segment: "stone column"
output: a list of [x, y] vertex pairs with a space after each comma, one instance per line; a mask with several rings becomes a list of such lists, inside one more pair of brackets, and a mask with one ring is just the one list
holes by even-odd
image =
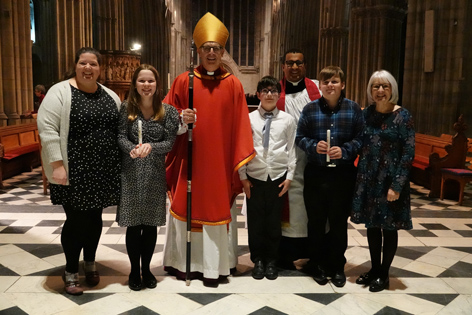
[[15, 2], [17, 6], [16, 9], [17, 23], [17, 33], [18, 43], [15, 47], [15, 67], [16, 73], [17, 113], [21, 115], [33, 109], [33, 93], [32, 60], [32, 47], [30, 23], [30, 14], [29, 1], [25, 0]]
[[[193, 2], [181, 0], [168, 1], [160, 0], [144, 0], [140, 1], [125, 1], [124, 4], [126, 14], [125, 23], [125, 50], [134, 43], [138, 43], [142, 45], [140, 52], [142, 57], [142, 62], [153, 66], [159, 71], [163, 92], [167, 90], [167, 83], [168, 73], [171, 72], [171, 80], [176, 77], [169, 69], [174, 66], [180, 75], [180, 63], [184, 62], [188, 64], [188, 57], [184, 61], [180, 58], [182, 51], [170, 51], [178, 45], [179, 34], [175, 32], [174, 43], [171, 39], [171, 35], [173, 31], [171, 28], [171, 18], [174, 23], [174, 28], [178, 30], [191, 22], [190, 18], [185, 18], [185, 10], [182, 10], [180, 6], [191, 8]], [[147, 17], [146, 23], [143, 23], [143, 17]], [[175, 9], [173, 10], [169, 9], [168, 5]], [[185, 54], [188, 56], [188, 49]], [[183, 70], [187, 69], [183, 66]]]
[[33, 108], [32, 66], [31, 57], [30, 23], [29, 0], [4, 0], [0, 2], [0, 38], [2, 43], [0, 47], [1, 56], [0, 69], [2, 73], [1, 76], [0, 122], [0, 126], [11, 125], [21, 123], [20, 114]]
[[321, 0], [320, 7], [320, 30], [318, 56], [318, 71], [329, 65], [333, 65], [341, 67], [346, 73], [347, 69], [347, 54], [348, 40], [349, 12], [349, 1], [343, 0]]
[[39, 56], [41, 61], [41, 65], [40, 74], [34, 74], [39, 76], [39, 82], [35, 83], [43, 84], [48, 88], [54, 83], [58, 82], [63, 75], [58, 76], [57, 66], [58, 60], [57, 54], [58, 50], [56, 31], [56, 1], [35, 1], [35, 7], [37, 16], [35, 16], [36, 21], [41, 23], [36, 23], [36, 40], [34, 45], [33, 52]]
[[278, 78], [283, 78], [280, 59], [287, 50], [293, 48], [301, 49], [304, 53], [306, 63], [307, 77], [311, 78], [315, 78], [318, 72], [317, 65], [320, 20], [318, 12], [320, 7], [320, 0], [303, 1], [293, 0], [288, 0], [284, 1], [274, 1], [272, 9], [272, 21], [271, 40], [270, 42], [272, 54], [270, 57], [273, 62], [270, 66], [270, 74]]
[[93, 46], [92, 11], [92, 0], [83, 0], [79, 1], [69, 0], [56, 0], [57, 49], [58, 63], [58, 77], [61, 78], [66, 71], [71, 70], [74, 60], [76, 51], [80, 48], [86, 46]]
[[105, 0], [96, 2], [96, 23], [97, 23], [95, 35], [96, 35], [95, 43], [99, 49], [112, 50], [123, 50], [129, 48], [124, 46], [124, 7], [123, 0]]
[[[3, 67], [3, 62], [2, 62], [4, 55], [4, 50], [2, 46], [2, 42], [7, 42], [6, 34], [1, 30], [5, 30], [5, 22], [2, 14], [1, 16], [0, 14], [0, 50], [1, 54], [0, 59], [0, 127], [5, 126], [7, 125], [7, 121], [8, 117], [5, 113], [4, 96], [5, 98], [4, 91]], [[0, 11], [5, 13], [4, 8], [4, 7], [1, 2], [0, 4]]]
[[389, 71], [399, 82], [399, 77], [401, 73], [403, 54], [402, 35], [403, 25], [407, 11], [407, 1], [387, 0], [373, 0], [369, 1], [361, 0], [351, 0], [351, 7], [349, 39], [347, 69], [347, 82], [346, 93], [347, 97], [357, 102], [362, 107], [368, 106], [367, 101], [366, 89], [368, 81], [371, 75], [375, 70], [384, 69]]

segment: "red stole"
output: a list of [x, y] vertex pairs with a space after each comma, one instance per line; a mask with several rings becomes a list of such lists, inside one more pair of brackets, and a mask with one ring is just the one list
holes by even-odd
[[[305, 77], [304, 80], [307, 92], [309, 97], [311, 101], [313, 101], [320, 98], [322, 96], [321, 95], [317, 86], [313, 81], [308, 78]], [[282, 90], [280, 96], [280, 97], [277, 103], [277, 108], [280, 110], [285, 111], [285, 97], [286, 81], [285, 76], [280, 82]]]
[[[304, 80], [307, 92], [311, 101], [318, 99], [322, 96], [321, 95], [317, 86], [313, 81], [305, 77]], [[284, 207], [282, 213], [282, 225], [286, 225], [290, 223], [290, 219], [289, 198], [288, 193], [286, 193], [283, 198], [284, 198]], [[277, 103], [277, 108], [280, 110], [285, 111], [285, 99], [286, 81], [285, 76], [280, 82], [282, 90], [279, 99]]]

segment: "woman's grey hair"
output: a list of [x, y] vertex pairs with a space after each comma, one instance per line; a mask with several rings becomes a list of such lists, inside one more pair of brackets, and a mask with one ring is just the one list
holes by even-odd
[[367, 89], [367, 93], [369, 104], [373, 104], [374, 102], [373, 98], [372, 97], [372, 87], [374, 80], [378, 79], [381, 82], [388, 82], [391, 86], [392, 93], [391, 97], [389, 101], [394, 104], [396, 104], [399, 98], [398, 87], [397, 83], [395, 79], [391, 73], [385, 70], [378, 70], [373, 73], [368, 83]]
[[36, 85], [34, 89], [35, 91], [39, 91], [43, 93], [41, 94], [46, 94], [46, 90], [44, 86], [45, 85]]

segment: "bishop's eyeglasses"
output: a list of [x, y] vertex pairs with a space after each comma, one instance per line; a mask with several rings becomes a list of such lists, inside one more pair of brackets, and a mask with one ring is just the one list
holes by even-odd
[[203, 46], [201, 47], [202, 49], [205, 53], [209, 53], [211, 50], [212, 48], [214, 53], [219, 53], [223, 48], [220, 46]]

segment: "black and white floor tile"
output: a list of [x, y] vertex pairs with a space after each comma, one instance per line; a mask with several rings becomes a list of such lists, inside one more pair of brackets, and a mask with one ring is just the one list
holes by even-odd
[[468, 187], [462, 207], [456, 201], [427, 198], [428, 190], [412, 184], [412, 210], [414, 230], [399, 232], [399, 248], [391, 270], [390, 289], [379, 293], [370, 293], [367, 289], [355, 284], [356, 277], [370, 267], [365, 227], [353, 224], [349, 225], [349, 247], [346, 253], [348, 261], [346, 266], [347, 284], [342, 289], [331, 285], [319, 286], [309, 277], [299, 271], [282, 271], [277, 281], [253, 280], [250, 274], [252, 268], [247, 247], [247, 232], [244, 227], [244, 216], [238, 216], [239, 228], [239, 261], [237, 273], [217, 288], [208, 288], [196, 279], [188, 286], [165, 273], [162, 266], [162, 253], [166, 228], [160, 229], [151, 269], [159, 281], [157, 288], [138, 292], [130, 291], [127, 285], [129, 266], [125, 245], [125, 229], [116, 226], [114, 208], [105, 209], [103, 232], [97, 254], [97, 261], [102, 280], [96, 288], [88, 288], [84, 282], [85, 293], [77, 298], [64, 293], [61, 276], [65, 262], [60, 242], [61, 227], [65, 218], [61, 207], [50, 205], [49, 196], [43, 196], [40, 168], [4, 181], [6, 189], [0, 190], [0, 314], [245, 314], [455, 314], [472, 314], [472, 189]]

